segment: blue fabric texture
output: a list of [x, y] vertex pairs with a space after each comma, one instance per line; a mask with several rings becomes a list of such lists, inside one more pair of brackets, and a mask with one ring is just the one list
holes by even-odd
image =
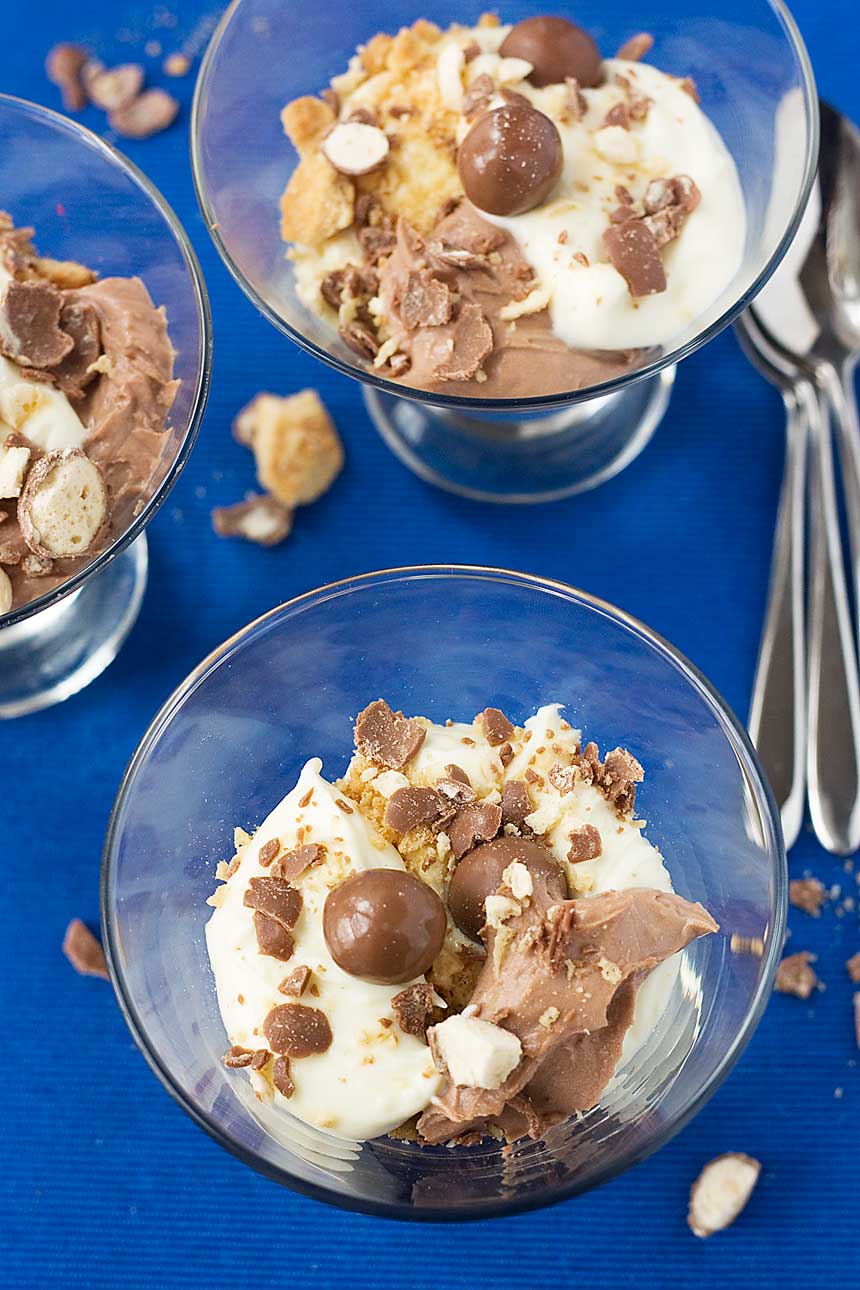
[[[776, 995], [739, 1066], [698, 1117], [658, 1155], [609, 1186], [549, 1211], [477, 1225], [428, 1229], [339, 1212], [281, 1190], [236, 1162], [198, 1130], [161, 1090], [130, 1038], [108, 985], [74, 975], [59, 951], [64, 928], [74, 914], [96, 926], [100, 848], [111, 803], [125, 764], [157, 706], [207, 652], [262, 611], [311, 587], [371, 569], [420, 562], [490, 563], [555, 576], [611, 600], [669, 638], [706, 673], [741, 715], [747, 710], [763, 610], [782, 455], [782, 407], [725, 334], [681, 366], [670, 411], [649, 448], [620, 478], [584, 497], [535, 509], [506, 509], [459, 500], [421, 484], [389, 454], [367, 419], [357, 386], [298, 351], [258, 315], [223, 267], [205, 231], [194, 196], [188, 157], [188, 123], [193, 77], [166, 82], [158, 58], [148, 58], [152, 83], [166, 83], [182, 100], [181, 121], [164, 135], [125, 148], [158, 185], [186, 225], [203, 264], [215, 318], [215, 367], [208, 412], [191, 461], [149, 532], [151, 571], [142, 614], [117, 662], [84, 693], [51, 710], [0, 729], [0, 791], [5, 899], [0, 904], [0, 942], [5, 948], [0, 1007], [6, 1086], [0, 1173], [0, 1283], [6, 1287], [300, 1287], [307, 1290], [372, 1278], [382, 1290], [482, 1290], [495, 1285], [621, 1287], [782, 1285], [806, 1288], [858, 1283], [856, 1190], [860, 1075], [844, 961], [860, 947], [857, 913], [826, 911], [818, 921], [791, 910], [792, 948], [814, 950], [826, 989], [806, 1003]], [[228, 432], [233, 414], [261, 387], [285, 393], [310, 384], [321, 390], [348, 449], [346, 471], [323, 501], [299, 513], [291, 540], [273, 551], [214, 537], [210, 507], [233, 501], [254, 485], [252, 459]], [[170, 50], [218, 16], [204, 0], [179, 0], [167, 10], [135, 1], [5, 0], [0, 48], [0, 89], [57, 107], [59, 99], [41, 71], [45, 51], [55, 39], [84, 39], [109, 63], [140, 56], [148, 38]], [[825, 96], [860, 119], [860, 34], [855, 0], [796, 0], [795, 9]], [[764, 1161], [761, 1182], [747, 1211], [731, 1231], [708, 1242], [695, 1241], [684, 1224], [689, 1183], [707, 1159], [726, 1150], [747, 1151]], [[808, 871], [859, 894], [853, 874], [821, 851], [807, 828], [790, 860], [793, 877]], [[385, 500], [372, 526], [363, 522], [368, 497]], [[85, 122], [103, 130], [104, 118], [91, 109]]]

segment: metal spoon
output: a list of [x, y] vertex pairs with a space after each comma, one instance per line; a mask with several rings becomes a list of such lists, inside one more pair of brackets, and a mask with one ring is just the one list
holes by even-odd
[[752, 306], [753, 315], [767, 341], [816, 381], [820, 414], [811, 429], [811, 548], [808, 651], [809, 681], [809, 741], [807, 769], [810, 810], [817, 837], [829, 851], [845, 855], [860, 848], [860, 685], [842, 559], [832, 455], [832, 433], [835, 429], [839, 445], [855, 585], [860, 588], [860, 440], [852, 375], [860, 346], [860, 135], [846, 119], [821, 102], [822, 132], [818, 176], [796, 241], [767, 288]]
[[781, 392], [786, 411], [786, 453], [774, 541], [767, 607], [757, 666], [748, 729], [779, 806], [786, 849], [792, 848], [799, 834], [805, 808], [806, 708], [804, 581], [804, 563], [807, 441], [816, 398], [812, 383], [771, 349], [748, 310], [737, 320], [736, 331], [741, 348], [758, 371]]

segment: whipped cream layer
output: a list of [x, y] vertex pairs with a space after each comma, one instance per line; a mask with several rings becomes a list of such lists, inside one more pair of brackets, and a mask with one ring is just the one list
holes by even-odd
[[[326, 1013], [333, 1037], [328, 1051], [290, 1062], [295, 1091], [288, 1100], [273, 1085], [268, 1071], [246, 1070], [259, 1097], [298, 1119], [342, 1139], [361, 1141], [387, 1133], [426, 1107], [441, 1082], [427, 1045], [398, 1026], [390, 1000], [411, 983], [395, 986], [375, 985], [343, 972], [333, 960], [324, 939], [322, 913], [328, 892], [346, 877], [361, 870], [405, 867], [396, 850], [382, 839], [356, 808], [347, 813], [336, 804], [345, 798], [320, 776], [322, 762], [316, 757], [306, 764], [297, 783], [239, 852], [239, 866], [212, 899], [217, 905], [206, 927], [207, 945], [225, 1029], [233, 1046], [256, 1050], [265, 1046], [261, 1025], [271, 1008], [290, 1002], [277, 986], [300, 966], [309, 967], [317, 994], [307, 989], [300, 1002]], [[325, 859], [292, 880], [304, 899], [301, 912], [292, 933], [296, 948], [288, 963], [259, 953], [252, 912], [243, 902], [250, 879], [270, 872], [258, 862], [262, 846], [276, 837], [287, 851], [298, 845], [317, 842], [326, 848]]]

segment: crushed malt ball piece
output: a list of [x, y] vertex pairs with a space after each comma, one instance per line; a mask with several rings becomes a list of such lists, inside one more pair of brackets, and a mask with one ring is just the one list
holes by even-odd
[[353, 224], [355, 197], [354, 186], [350, 178], [338, 172], [321, 152], [312, 152], [301, 157], [280, 200], [281, 222], [281, 236], [286, 241], [310, 245], [318, 245]]
[[271, 496], [254, 495], [244, 501], [227, 506], [214, 508], [212, 512], [213, 529], [220, 537], [238, 537], [263, 546], [273, 546], [285, 540], [292, 530], [293, 512]]
[[98, 939], [80, 919], [74, 918], [68, 925], [63, 942], [63, 953], [79, 974], [95, 976], [105, 979], [109, 979], [105, 955]]
[[125, 138], [144, 139], [166, 130], [174, 121], [179, 111], [179, 102], [164, 90], [156, 88], [147, 90], [126, 105], [111, 112], [108, 118], [109, 126]]
[[792, 995], [803, 1000], [808, 999], [819, 984], [818, 978], [811, 964], [817, 957], [809, 952], [802, 951], [785, 958], [780, 962], [775, 979], [775, 988], [778, 992]]
[[353, 118], [337, 124], [326, 136], [321, 146], [324, 154], [339, 173], [351, 176], [366, 175], [380, 168], [386, 161], [390, 146], [388, 136], [377, 125]]
[[827, 898], [827, 891], [823, 884], [816, 878], [809, 878], [792, 880], [789, 885], [789, 900], [791, 905], [816, 918], [820, 916], [821, 907]]
[[24, 483], [31, 456], [31, 450], [28, 446], [12, 444], [0, 445], [0, 499], [13, 499], [20, 496]]
[[49, 52], [46, 61], [46, 72], [49, 80], [61, 90], [63, 106], [66, 111], [80, 111], [86, 106], [87, 96], [82, 83], [82, 72], [89, 59], [87, 51], [79, 45], [68, 43], [56, 44]]
[[725, 1229], [735, 1221], [747, 1204], [757, 1183], [761, 1169], [760, 1162], [746, 1154], [732, 1152], [717, 1157], [706, 1164], [691, 1188], [687, 1223], [695, 1236], [705, 1238]]
[[422, 982], [409, 986], [391, 999], [391, 1005], [401, 1029], [408, 1034], [421, 1037], [425, 1035], [429, 1019], [432, 1015], [434, 991], [430, 985]]
[[239, 415], [236, 422], [237, 434], [247, 438], [254, 453], [259, 482], [282, 505], [291, 509], [315, 501], [328, 490], [343, 467], [345, 454], [338, 433], [324, 405], [314, 390], [305, 389], [287, 398], [265, 393], [259, 394]]
[[23, 537], [31, 551], [42, 559], [65, 558], [84, 554], [95, 540], [106, 518], [108, 511], [107, 493], [100, 469], [81, 449], [60, 449], [47, 454], [30, 469], [18, 506], [18, 516]]
[[78, 262], [70, 260], [57, 260], [50, 257], [41, 256], [36, 259], [34, 267], [40, 276], [59, 288], [64, 289], [80, 288], [94, 283], [98, 276], [95, 271]]
[[127, 108], [141, 93], [144, 81], [144, 68], [138, 64], [125, 64], [109, 69], [97, 64], [89, 64], [84, 71], [84, 83], [88, 97], [93, 104], [103, 110], [110, 112]]

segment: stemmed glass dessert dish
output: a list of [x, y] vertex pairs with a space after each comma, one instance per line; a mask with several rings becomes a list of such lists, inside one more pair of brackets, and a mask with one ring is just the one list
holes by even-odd
[[[764, 1009], [784, 940], [787, 876], [778, 816], [747, 736], [711, 686], [669, 644], [617, 609], [560, 583], [495, 569], [425, 566], [364, 575], [300, 596], [249, 625], [202, 662], [159, 711], [132, 759], [117, 796], [105, 845], [102, 888], [103, 932], [114, 983], [130, 1029], [159, 1080], [196, 1122], [239, 1158], [277, 1182], [337, 1205], [400, 1218], [449, 1220], [511, 1213], [552, 1203], [604, 1182], [657, 1149], [697, 1112], [735, 1063]], [[655, 971], [672, 970], [634, 1051], [623, 1050], [613, 1077], [587, 1107], [507, 1146], [496, 1136], [467, 1136], [463, 1145], [419, 1145], [414, 1132], [386, 1134], [416, 1107], [413, 1085], [430, 1076], [421, 1104], [440, 1086], [427, 1050], [391, 996], [427, 964], [376, 962], [379, 946], [352, 938], [361, 923], [340, 906], [356, 879], [377, 884], [382, 876], [415, 884], [388, 843], [371, 842], [370, 872], [339, 882], [339, 845], [358, 865], [372, 785], [391, 794], [389, 809], [413, 811], [434, 789], [415, 797], [401, 772], [349, 761], [349, 729], [362, 710], [356, 733], [361, 756], [393, 759], [384, 747], [394, 719], [402, 769], [457, 760], [460, 779], [444, 790], [462, 796], [470, 778], [483, 813], [498, 811], [479, 768], [505, 762], [504, 740], [535, 749], [532, 799], [545, 803], [547, 724], [558, 747], [578, 730], [633, 753], [612, 755], [640, 784], [634, 820], [613, 817], [583, 788], [595, 828], [574, 830], [579, 847], [600, 831], [606, 858], [570, 857], [582, 907], [594, 910], [603, 899], [582, 875], [609, 864], [609, 886], [621, 886], [612, 850], [626, 838], [649, 858], [626, 882], [653, 888], [662, 864], [696, 924], [696, 939]], [[552, 823], [534, 815], [489, 846], [538, 847], [527, 838]], [[513, 865], [510, 892], [494, 912], [504, 919], [531, 885]], [[381, 1033], [350, 1051], [349, 1032], [366, 1012]], [[278, 1005], [264, 1023], [254, 1011], [266, 970]], [[380, 694], [405, 714], [426, 714], [433, 727], [387, 716]], [[435, 837], [461, 849], [459, 814]], [[309, 811], [299, 847], [291, 830], [296, 807]], [[317, 888], [327, 895], [323, 924], [334, 967], [322, 946]], [[475, 933], [451, 896], [446, 897], [457, 926]], [[424, 1115], [417, 1125], [428, 1141], [450, 1139], [450, 1130], [430, 1135]], [[474, 728], [443, 723], [482, 712]], [[560, 700], [567, 704], [562, 716], [535, 712]], [[611, 764], [583, 748], [603, 777]], [[328, 847], [313, 822], [329, 819]], [[427, 885], [422, 906], [439, 900]], [[433, 977], [456, 1011], [448, 985]], [[277, 1096], [260, 1098], [274, 1078]], [[539, 1025], [558, 1021], [550, 1007]], [[615, 980], [613, 962], [599, 967]], [[529, 898], [538, 901], [538, 872]]]
[[517, 4], [488, 20], [447, 1], [425, 12], [411, 4], [342, 6], [317, 13], [281, 0], [234, 0], [218, 27], [201, 70], [192, 117], [192, 156], [199, 199], [211, 234], [235, 278], [268, 319], [315, 356], [362, 382], [370, 418], [399, 457], [424, 478], [460, 493], [496, 501], [538, 501], [574, 493], [608, 479], [639, 453], [665, 412], [676, 363], [706, 342], [739, 313], [768, 278], [792, 238], [809, 191], [817, 150], [817, 104], [809, 61], [793, 20], [781, 0], [721, 5], [658, 3], [649, 8], [586, 2], [549, 19], [540, 3]]
[[148, 179], [112, 147], [80, 125], [48, 109], [4, 95], [0, 99], [0, 206], [6, 213], [0, 227], [0, 295], [3, 320], [0, 403], [0, 512], [0, 593], [0, 716], [12, 717], [58, 702], [86, 686], [112, 661], [136, 618], [147, 581], [146, 526], [172, 489], [191, 451], [206, 404], [211, 356], [211, 328], [206, 290], [194, 251], [173, 212]]

